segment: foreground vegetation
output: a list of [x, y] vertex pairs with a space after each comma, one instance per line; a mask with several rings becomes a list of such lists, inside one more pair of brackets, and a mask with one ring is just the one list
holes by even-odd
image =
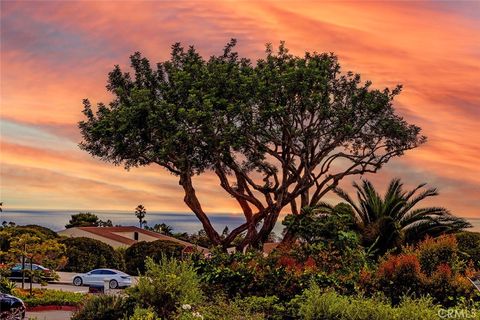
[[32, 293], [29, 291], [16, 288], [12, 290], [11, 294], [22, 299], [27, 307], [46, 306], [79, 306], [84, 303], [85, 299], [87, 298], [87, 294], [80, 293], [70, 292], [58, 290], [34, 289]]
[[[328, 214], [318, 208], [304, 209], [307, 220], [288, 219], [284, 222], [296, 236], [298, 240], [289, 246], [278, 248], [267, 256], [258, 251], [230, 254], [214, 249], [209, 259], [194, 255], [183, 260], [172, 251], [157, 252], [155, 257], [147, 257], [138, 285], [129, 289], [122, 297], [103, 296], [89, 299], [73, 318], [78, 320], [89, 319], [94, 313], [97, 319], [115, 320], [120, 319], [332, 319], [437, 319], [442, 312], [463, 315], [463, 318], [476, 319], [480, 314], [480, 294], [468, 280], [477, 274], [478, 248], [469, 246], [480, 239], [480, 234], [468, 232], [441, 235], [394, 247], [382, 255], [372, 248], [363, 246], [362, 232], [357, 227], [354, 217], [340, 207]], [[156, 248], [169, 248], [158, 244]]]
[[[96, 240], [87, 238], [61, 238], [49, 229], [36, 226], [18, 226], [6, 224], [0, 229], [1, 261], [4, 272], [21, 258], [43, 264], [53, 269], [84, 272], [94, 268], [110, 267], [126, 271], [132, 275], [141, 274], [138, 284], [119, 295], [84, 296], [48, 290], [22, 290], [14, 288], [3, 277], [0, 283], [0, 290], [21, 296], [29, 306], [53, 304], [79, 306], [73, 320], [95, 319], [106, 320], [172, 319], [177, 320], [201, 319], [438, 319], [440, 314], [454, 314], [469, 319], [480, 318], [480, 293], [469, 280], [480, 276], [480, 233], [462, 231], [468, 224], [441, 208], [415, 208], [422, 199], [436, 194], [436, 190], [428, 189], [414, 196], [422, 186], [411, 191], [403, 191], [400, 181], [394, 180], [382, 198], [369, 182], [357, 187], [359, 199], [355, 202], [344, 191], [336, 190], [346, 202], [333, 205], [322, 203], [316, 206], [302, 208], [301, 214], [287, 216], [284, 221], [285, 233], [294, 241], [284, 242], [268, 255], [254, 248], [246, 251], [229, 254], [221, 247], [212, 246], [205, 237], [205, 246], [210, 245], [211, 256], [207, 258], [200, 254], [182, 255], [182, 245], [167, 241], [139, 242], [126, 249], [115, 250], [110, 246]], [[75, 223], [84, 223], [83, 217], [96, 221], [92, 214], [75, 217]], [[160, 230], [172, 230], [163, 226]]]

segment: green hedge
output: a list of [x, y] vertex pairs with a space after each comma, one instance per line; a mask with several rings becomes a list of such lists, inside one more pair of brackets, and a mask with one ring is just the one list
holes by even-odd
[[151, 257], [155, 263], [161, 260], [163, 254], [169, 257], [181, 257], [184, 246], [172, 241], [156, 240], [158, 241], [149, 242], [141, 241], [126, 249], [125, 256], [126, 272], [132, 275], [137, 275], [146, 271], [145, 262], [147, 257]]
[[66, 254], [68, 261], [63, 270], [73, 272], [87, 272], [93, 269], [100, 268], [110, 268], [124, 270], [124, 263], [122, 254], [114, 250], [114, 248], [98, 240], [82, 237], [76, 238], [66, 238], [59, 241], [64, 244], [67, 248]]

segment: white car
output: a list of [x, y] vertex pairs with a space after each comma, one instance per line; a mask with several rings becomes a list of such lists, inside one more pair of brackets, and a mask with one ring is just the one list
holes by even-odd
[[122, 287], [129, 287], [132, 283], [131, 276], [123, 272], [117, 270], [111, 269], [96, 269], [86, 273], [78, 274], [73, 277], [73, 284], [76, 286], [88, 285], [92, 285], [103, 286], [106, 279], [109, 281], [109, 288], [114, 289]]

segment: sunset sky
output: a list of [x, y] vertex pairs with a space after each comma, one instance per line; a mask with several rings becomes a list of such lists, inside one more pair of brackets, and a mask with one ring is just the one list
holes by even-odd
[[[110, 101], [105, 87], [107, 74], [116, 63], [128, 69], [128, 56], [139, 50], [154, 63], [168, 59], [171, 43], [194, 44], [205, 57], [219, 53], [230, 38], [238, 38], [237, 48], [241, 55], [255, 59], [263, 55], [265, 43], [285, 40], [292, 53], [302, 55], [305, 51], [336, 52], [345, 71], [352, 70], [371, 80], [377, 89], [402, 83], [405, 89], [395, 102], [396, 110], [409, 121], [420, 126], [429, 140], [426, 144], [389, 163], [377, 175], [369, 176], [381, 189], [393, 177], [401, 177], [409, 188], [424, 181], [439, 188], [440, 194], [433, 203], [446, 207], [459, 216], [480, 217], [480, 2], [337, 2], [183, 1], [152, 1], [146, 2], [108, 1], [58, 2], [1, 1], [1, 200], [5, 209], [24, 208], [36, 209], [131, 210], [141, 202], [151, 211], [190, 211], [183, 203], [183, 193], [176, 178], [159, 167], [147, 167], [128, 171], [92, 158], [76, 146], [81, 139], [76, 123], [82, 118], [82, 98], [89, 98], [93, 103]], [[206, 175], [194, 180], [207, 212], [239, 212], [235, 204], [218, 186], [218, 180], [212, 175]], [[325, 200], [337, 201], [332, 195]]]

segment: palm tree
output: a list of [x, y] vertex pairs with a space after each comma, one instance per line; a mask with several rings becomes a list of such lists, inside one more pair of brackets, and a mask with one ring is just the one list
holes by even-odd
[[155, 224], [154, 228], [153, 226], [153, 231], [169, 236], [172, 236], [173, 234], [173, 228], [170, 226], [164, 223], [160, 223], [162, 224]]
[[146, 221], [144, 219], [147, 213], [146, 209], [143, 205], [139, 204], [135, 209], [135, 215], [139, 220], [139, 224], [140, 228], [144, 228], [143, 227], [146, 223]]
[[[418, 203], [426, 198], [438, 195], [437, 188], [431, 188], [420, 191], [426, 184], [421, 184], [410, 191], [404, 191], [400, 179], [392, 179], [383, 199], [375, 189], [372, 183], [363, 179], [361, 187], [356, 183], [352, 183], [357, 193], [357, 204], [344, 190], [337, 188], [335, 193], [351, 206], [351, 213], [355, 218], [359, 230], [361, 231], [364, 245], [376, 250], [379, 255], [393, 248], [399, 248], [401, 244], [413, 243], [428, 236], [437, 236], [441, 234], [454, 232], [472, 226], [466, 220], [452, 215], [447, 209], [440, 207], [415, 208]], [[322, 202], [321, 206], [330, 211], [335, 208]]]

